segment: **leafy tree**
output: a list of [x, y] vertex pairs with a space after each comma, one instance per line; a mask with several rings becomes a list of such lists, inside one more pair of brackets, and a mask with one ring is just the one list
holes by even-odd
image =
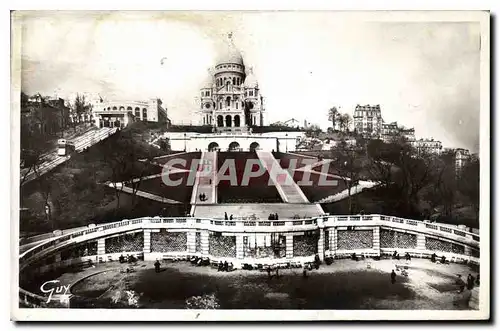
[[458, 182], [458, 188], [461, 193], [467, 198], [469, 203], [473, 207], [476, 214], [476, 218], [479, 218], [480, 192], [480, 162], [478, 158], [473, 157], [468, 163], [466, 163], [461, 171], [461, 175]]
[[339, 115], [339, 113], [337, 107], [333, 107], [328, 110], [328, 120], [332, 122], [332, 126], [333, 130], [335, 130], [335, 126], [337, 118]]
[[306, 136], [308, 137], [312, 137], [317, 138], [322, 131], [318, 125], [312, 124], [314, 125], [309, 126], [305, 131]]
[[338, 121], [340, 130], [347, 133], [349, 132], [349, 128], [352, 123], [352, 119], [349, 114], [345, 113], [338, 116], [337, 121]]
[[72, 108], [73, 114], [73, 126], [75, 127], [77, 122], [79, 121], [83, 113], [84, 114], [89, 113], [92, 109], [92, 105], [88, 102], [87, 101], [85, 95], [81, 94], [77, 94]]

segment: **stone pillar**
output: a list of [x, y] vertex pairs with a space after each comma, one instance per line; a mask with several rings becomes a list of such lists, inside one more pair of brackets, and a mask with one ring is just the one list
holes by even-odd
[[97, 240], [97, 255], [101, 256], [106, 254], [105, 249], [105, 239], [103, 238], [101, 238]]
[[244, 235], [242, 234], [236, 234], [236, 258], [239, 259], [243, 259], [244, 257]]
[[472, 256], [472, 250], [470, 246], [468, 245], [464, 245], [464, 255], [468, 256]]
[[191, 232], [187, 232], [187, 252], [191, 254], [197, 253], [196, 252], [196, 232], [194, 231], [189, 231]]
[[324, 228], [319, 228], [320, 233], [319, 236], [317, 246], [317, 250], [319, 258], [322, 262], [324, 259], [324, 254], [325, 236], [325, 232]]
[[335, 256], [337, 248], [337, 228], [335, 227], [330, 229], [330, 235], [329, 233], [330, 239], [330, 251], [332, 256]]
[[287, 234], [286, 237], [286, 259], [293, 258], [293, 235], [289, 234]]
[[148, 256], [151, 252], [151, 229], [144, 229], [143, 236], [144, 241], [143, 246], [144, 261], [148, 260]]
[[421, 233], [417, 234], [417, 250], [425, 250], [426, 248], [425, 242], [426, 244], [425, 235], [423, 234], [419, 234]]
[[380, 228], [381, 227], [377, 226], [373, 229], [373, 251], [374, 249], [379, 257], [381, 252], [380, 249]]
[[206, 231], [201, 231], [201, 251], [203, 255], [208, 255], [209, 253], [209, 232], [205, 230]]

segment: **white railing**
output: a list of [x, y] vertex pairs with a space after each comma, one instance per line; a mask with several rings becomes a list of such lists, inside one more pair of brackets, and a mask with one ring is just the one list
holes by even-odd
[[[303, 226], [318, 227], [318, 220], [322, 220], [325, 226], [341, 226], [347, 222], [377, 221], [387, 226], [400, 227], [399, 225], [405, 225], [417, 228], [421, 232], [425, 232], [429, 229], [432, 234], [441, 233], [453, 236], [460, 241], [468, 241], [479, 242], [479, 236], [474, 233], [444, 226], [441, 224], [431, 223], [383, 215], [347, 215], [345, 216], [327, 216], [314, 218], [300, 219], [288, 219], [272, 220], [253, 219], [241, 220], [237, 219], [229, 220], [224, 220], [204, 218], [184, 217], [146, 217], [104, 224], [54, 237], [28, 250], [20, 255], [20, 263], [46, 249], [82, 236], [90, 235], [96, 233], [104, 235], [108, 234], [109, 230], [120, 229], [134, 224], [134, 228], [151, 228], [150, 224], [165, 224], [176, 225], [181, 228], [197, 228], [213, 229], [219, 226], [228, 227], [246, 228], [271, 227], [288, 227]], [[294, 229], [286, 229], [289, 231]], [[249, 229], [244, 232], [252, 230]]]
[[[65, 234], [49, 239], [29, 249], [19, 256], [19, 270], [23, 269], [35, 260], [43, 258], [43, 256], [72, 243], [95, 239], [108, 236], [117, 232], [141, 229], [150, 229], [156, 227], [183, 228], [197, 228], [211, 230], [242, 232], [263, 231], [300, 231], [316, 229], [320, 226], [325, 227], [336, 227], [348, 224], [365, 225], [381, 225], [389, 227], [407, 229], [412, 226], [418, 231], [435, 235], [441, 232], [444, 237], [454, 236], [456, 241], [469, 245], [473, 243], [478, 246], [479, 238], [477, 234], [442, 224], [432, 223], [383, 215], [342, 215], [338, 216], [325, 216], [313, 218], [299, 219], [265, 220], [260, 219], [244, 220], [237, 219], [229, 220], [224, 220], [205, 218], [183, 217], [146, 217], [104, 224], [74, 231], [64, 230]], [[20, 288], [19, 291], [20, 301], [35, 306], [44, 306], [42, 297]], [[469, 257], [478, 263], [480, 259]]]

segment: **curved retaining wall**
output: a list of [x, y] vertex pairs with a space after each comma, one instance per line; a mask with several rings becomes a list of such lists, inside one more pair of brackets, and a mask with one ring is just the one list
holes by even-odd
[[[434, 253], [452, 262], [479, 264], [479, 236], [454, 225], [439, 224], [381, 215], [332, 216], [295, 220], [221, 220], [217, 219], [148, 217], [111, 223], [76, 231], [52, 238], [22, 253], [19, 258], [20, 273], [30, 266], [30, 275], [39, 275], [59, 268], [88, 263], [101, 263], [117, 260], [121, 254], [133, 254], [147, 261], [190, 256], [206, 257], [213, 261], [228, 261], [238, 267], [245, 263], [256, 264], [302, 263], [313, 261], [316, 254], [322, 259], [329, 257], [339, 258], [349, 256], [353, 253], [368, 256], [391, 254], [396, 250], [403, 256], [407, 252], [416, 257], [428, 257]], [[27, 306], [35, 307], [46, 306], [43, 298], [20, 288], [20, 302]]]

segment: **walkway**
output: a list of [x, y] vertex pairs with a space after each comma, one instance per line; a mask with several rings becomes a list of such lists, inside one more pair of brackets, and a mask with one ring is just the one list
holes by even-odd
[[324, 159], [324, 160], [312, 163], [300, 168], [298, 168], [295, 170], [302, 171], [310, 171], [317, 167], [322, 166], [325, 164], [332, 162], [332, 160], [328, 159]]
[[[139, 190], [135, 192], [136, 196], [137, 196], [156, 201], [164, 203], [175, 204], [182, 204], [182, 202], [175, 200], [170, 199], [143, 191]], [[133, 194], [133, 189], [129, 187], [125, 186], [124, 185], [122, 189], [121, 187], [121, 191], [125, 193]], [[108, 185], [113, 188], [115, 186], [111, 183]]]
[[[198, 204], [217, 204], [217, 191], [216, 187], [217, 179], [217, 152], [202, 152], [201, 158], [201, 162], [198, 166], [198, 170], [196, 174], [195, 182], [193, 187], [191, 199], [190, 203], [193, 205]], [[207, 200], [201, 201], [200, 198], [200, 194], [204, 194], [206, 199]]]
[[271, 152], [261, 151], [256, 151], [257, 154], [260, 160], [268, 172], [270, 177], [278, 191], [283, 201], [287, 203], [308, 203], [308, 200], [300, 188], [295, 182], [289, 172], [283, 169], [279, 164]]
[[155, 174], [137, 178], [132, 179], [128, 182], [133, 183], [161, 177], [166, 174], [187, 173], [189, 173], [189, 170], [182, 169], [171, 167], [165, 167], [165, 169], [162, 169], [162, 172]]
[[195, 217], [206, 218], [223, 219], [226, 212], [228, 216], [232, 215], [236, 219], [243, 218], [248, 219], [255, 218], [266, 221], [271, 213], [277, 213], [280, 220], [291, 220], [298, 217], [303, 218], [317, 217], [325, 213], [319, 204], [307, 203], [285, 204], [287, 203], [227, 203], [229, 204], [199, 205], [193, 206], [192, 213]]
[[[351, 187], [351, 190], [350, 195], [353, 196], [362, 192], [363, 190], [371, 188], [378, 185], [377, 184], [376, 182], [368, 181], [358, 181], [358, 184]], [[331, 196], [328, 196], [316, 202], [319, 203], [330, 203], [338, 201], [345, 199], [349, 197], [349, 193], [348, 189], [344, 190]]]

